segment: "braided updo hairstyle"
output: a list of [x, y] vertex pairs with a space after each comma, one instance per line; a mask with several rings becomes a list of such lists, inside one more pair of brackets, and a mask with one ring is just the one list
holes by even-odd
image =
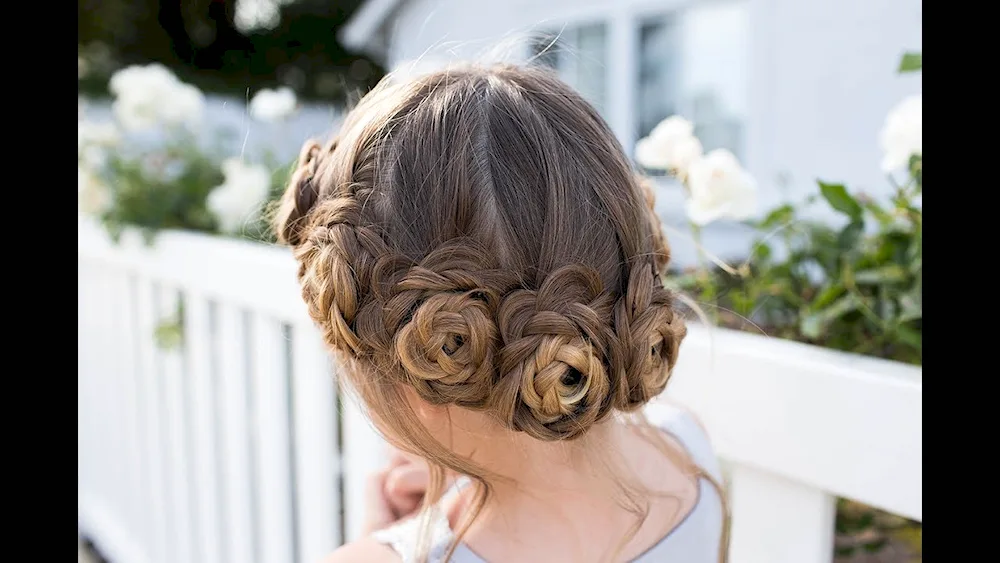
[[338, 136], [326, 144], [307, 143], [281, 203], [275, 225], [279, 240], [293, 248], [304, 299], [326, 342], [349, 367], [347, 375], [369, 408], [403, 443], [421, 442], [418, 451], [464, 474], [473, 470], [402, 417], [409, 409], [398, 390], [408, 387], [426, 402], [486, 412], [505, 428], [547, 441], [576, 439], [615, 411], [634, 412], [664, 390], [686, 329], [659, 277], [670, 255], [642, 186], [614, 135], [592, 106], [546, 70], [505, 66], [453, 68], [398, 84], [387, 81], [363, 98], [348, 115]]

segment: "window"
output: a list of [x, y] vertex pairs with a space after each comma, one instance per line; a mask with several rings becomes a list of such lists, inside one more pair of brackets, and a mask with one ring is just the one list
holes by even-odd
[[530, 55], [539, 63], [555, 69], [563, 80], [573, 87], [601, 112], [605, 110], [606, 98], [606, 87], [607, 31], [604, 22], [573, 27], [566, 27], [559, 31], [543, 33], [535, 37], [532, 43]]
[[677, 114], [689, 119], [695, 124], [695, 131], [706, 151], [725, 147], [741, 157], [745, 121], [748, 109], [747, 91], [748, 9], [745, 1], [705, 3], [676, 13], [641, 21], [639, 31], [639, 60], [636, 117], [638, 138], [644, 137], [664, 118]]

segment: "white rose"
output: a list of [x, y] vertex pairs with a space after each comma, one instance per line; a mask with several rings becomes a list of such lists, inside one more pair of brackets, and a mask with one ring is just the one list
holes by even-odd
[[695, 137], [688, 137], [666, 142], [652, 137], [647, 137], [640, 140], [636, 146], [636, 161], [645, 168], [652, 169], [669, 170], [681, 177], [685, 175], [691, 163], [702, 155], [703, 148], [699, 140]]
[[114, 148], [120, 142], [120, 134], [116, 126], [110, 122], [100, 122], [81, 120], [78, 124], [78, 160], [90, 170], [97, 170], [104, 167], [107, 161], [108, 152]]
[[118, 129], [113, 122], [99, 122], [84, 120], [78, 121], [78, 151], [82, 151], [89, 146], [112, 147], [117, 145], [121, 137]]
[[267, 89], [260, 90], [251, 100], [249, 106], [249, 112], [254, 119], [267, 122], [273, 122], [281, 120], [288, 116], [295, 110], [297, 101], [294, 93], [289, 87], [282, 87], [275, 90]]
[[154, 127], [159, 121], [160, 92], [171, 89], [176, 80], [172, 73], [162, 65], [156, 63], [143, 66], [135, 65], [124, 68], [114, 73], [109, 82], [109, 90], [115, 97], [113, 108], [115, 116], [126, 129], [132, 131]]
[[704, 225], [720, 218], [743, 220], [752, 216], [757, 210], [757, 190], [755, 181], [741, 166], [737, 159], [729, 150], [718, 149], [710, 152], [692, 163], [688, 172], [687, 182], [690, 192], [687, 208], [689, 219], [697, 225]]
[[218, 220], [222, 231], [229, 233], [236, 232], [244, 222], [254, 217], [260, 210], [261, 205], [267, 197], [271, 186], [271, 172], [266, 168], [259, 165], [246, 164], [236, 157], [223, 162], [222, 167], [224, 182], [210, 193], [207, 202], [208, 207]]
[[100, 170], [104, 168], [107, 163], [108, 154], [104, 148], [98, 146], [90, 145], [85, 147], [80, 152], [78, 158], [79, 163], [91, 170]]
[[186, 125], [190, 127], [196, 126], [200, 121], [204, 112], [205, 102], [204, 94], [195, 86], [177, 81], [169, 93], [169, 101], [165, 100], [160, 109], [160, 119], [164, 122], [171, 125]]
[[693, 123], [679, 116], [671, 116], [660, 123], [652, 130], [648, 136], [640, 140], [636, 146], [636, 161], [645, 168], [667, 170], [683, 179], [687, 175], [689, 166], [702, 155], [703, 148], [700, 142], [693, 134]]
[[109, 188], [90, 170], [82, 166], [78, 166], [78, 200], [79, 210], [85, 214], [98, 215], [107, 210], [112, 205], [112, 200]]
[[234, 22], [238, 30], [245, 33], [261, 29], [274, 29], [280, 22], [280, 5], [290, 4], [290, 0], [242, 0], [236, 3], [234, 18]]
[[663, 120], [654, 127], [649, 136], [660, 138], [681, 138], [693, 136], [694, 126], [692, 122], [679, 115], [673, 115]]
[[169, 126], [184, 125], [193, 127], [198, 124], [204, 111], [205, 99], [200, 90], [179, 80], [169, 69], [157, 63], [143, 66], [134, 65], [117, 71], [111, 78], [108, 89], [115, 95], [113, 109], [116, 117], [125, 129], [132, 131], [147, 129], [163, 123]]
[[895, 106], [888, 114], [884, 125], [880, 133], [880, 143], [884, 154], [881, 166], [884, 172], [891, 172], [903, 168], [908, 168], [910, 158], [914, 155], [922, 155], [922, 100], [921, 95], [914, 95], [905, 99]]

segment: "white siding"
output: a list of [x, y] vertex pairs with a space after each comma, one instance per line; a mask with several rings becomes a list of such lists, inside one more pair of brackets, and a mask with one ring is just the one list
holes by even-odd
[[[816, 192], [815, 179], [844, 182], [852, 189], [882, 196], [890, 190], [879, 167], [878, 132], [889, 109], [905, 96], [922, 90], [920, 74], [900, 76], [894, 73], [900, 56], [905, 51], [922, 48], [922, 8], [919, 0], [748, 0], [750, 15], [747, 115], [743, 144], [744, 163], [760, 183], [762, 209]], [[404, 0], [389, 23], [388, 67], [415, 59], [517, 59], [524, 52], [517, 40], [521, 32], [603, 20], [610, 23], [607, 120], [627, 148], [634, 142], [636, 53], [638, 22], [643, 16], [660, 14], [718, 0], [507, 0], [500, 2], [461, 0]], [[735, 225], [715, 224], [705, 234], [710, 250], [720, 255], [739, 254], [745, 246], [745, 230]], [[665, 192], [659, 207], [668, 225], [684, 230], [679, 197]], [[677, 236], [675, 260], [688, 263], [694, 256], [693, 249]]]

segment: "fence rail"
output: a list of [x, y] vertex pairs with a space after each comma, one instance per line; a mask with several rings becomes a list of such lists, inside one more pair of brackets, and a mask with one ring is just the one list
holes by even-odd
[[[359, 533], [364, 476], [381, 458], [383, 445], [352, 401], [341, 401], [333, 384], [333, 369], [300, 299], [293, 261], [287, 251], [252, 243], [188, 233], [161, 233], [152, 247], [130, 232], [116, 246], [96, 225], [81, 219], [79, 230], [79, 429], [78, 434], [79, 526], [114, 563], [200, 562], [311, 563]], [[834, 497], [845, 496], [919, 520], [922, 516], [921, 369], [733, 332], [692, 327], [668, 394], [694, 409], [705, 423], [730, 471], [733, 518], [732, 563], [828, 563], [832, 557]], [[154, 333], [169, 337], [173, 325], [182, 325], [180, 344], [155, 341]]]

